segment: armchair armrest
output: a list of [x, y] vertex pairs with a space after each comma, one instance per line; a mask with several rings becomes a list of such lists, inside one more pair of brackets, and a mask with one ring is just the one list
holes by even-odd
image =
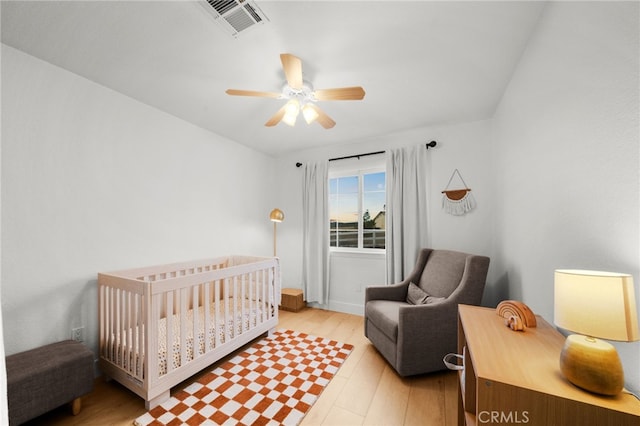
[[398, 358], [401, 366], [400, 375], [406, 374], [413, 369], [416, 363], [426, 362], [430, 366], [439, 365], [444, 369], [442, 359], [445, 355], [456, 351], [457, 340], [451, 337], [457, 335], [457, 321], [458, 303], [454, 300], [448, 299], [440, 303], [424, 305], [412, 305], [400, 307], [399, 312], [398, 334], [397, 338]]
[[417, 330], [423, 335], [425, 327], [431, 329], [445, 327], [452, 321], [457, 331], [457, 324], [458, 302], [449, 298], [441, 302], [432, 304], [416, 305], [410, 305], [399, 307], [399, 329], [408, 330]]
[[365, 304], [371, 300], [383, 300], [406, 301], [408, 282], [403, 282], [398, 284], [388, 285], [365, 287]]

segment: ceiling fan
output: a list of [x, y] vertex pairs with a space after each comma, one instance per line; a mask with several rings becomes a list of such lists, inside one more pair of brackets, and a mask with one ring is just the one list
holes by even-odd
[[326, 129], [334, 127], [336, 123], [321, 109], [316, 105], [316, 101], [347, 100], [363, 100], [365, 93], [364, 89], [358, 86], [350, 87], [314, 90], [311, 84], [303, 79], [302, 70], [302, 63], [299, 57], [284, 52], [280, 56], [286, 80], [286, 83], [280, 93], [232, 89], [225, 90], [227, 94], [235, 96], [245, 96], [264, 97], [289, 100], [264, 125], [268, 127], [275, 126], [281, 121], [293, 127], [298, 116], [301, 111], [305, 120], [309, 124], [316, 121]]

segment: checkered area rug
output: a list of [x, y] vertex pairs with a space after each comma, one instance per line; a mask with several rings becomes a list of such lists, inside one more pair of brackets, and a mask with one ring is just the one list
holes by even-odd
[[287, 330], [277, 332], [261, 340], [174, 395], [169, 400], [136, 419], [136, 426], [159, 425], [298, 425], [352, 350], [354, 346], [294, 331]]

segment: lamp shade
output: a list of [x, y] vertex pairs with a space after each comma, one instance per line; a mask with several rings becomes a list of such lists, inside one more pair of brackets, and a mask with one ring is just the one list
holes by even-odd
[[635, 341], [640, 339], [632, 275], [597, 271], [576, 270], [555, 270], [554, 297], [554, 321], [557, 326], [572, 332], [603, 339], [619, 341]]
[[276, 208], [272, 210], [270, 214], [270, 220], [274, 222], [282, 222], [284, 219], [284, 214], [280, 209]]
[[302, 112], [304, 117], [307, 124], [310, 124], [318, 118], [319, 116], [318, 112], [314, 108], [313, 106], [309, 104], [305, 104], [302, 108]]
[[290, 99], [285, 106], [285, 113], [282, 119], [283, 122], [290, 126], [295, 126], [296, 120], [298, 115], [300, 111], [300, 102], [296, 99]]

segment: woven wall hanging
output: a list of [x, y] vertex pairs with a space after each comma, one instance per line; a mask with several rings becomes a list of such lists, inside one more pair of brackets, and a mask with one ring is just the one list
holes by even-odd
[[[442, 192], [443, 196], [442, 201], [442, 206], [446, 213], [458, 216], [463, 215], [475, 208], [476, 204], [474, 197], [471, 193], [471, 189], [467, 186], [457, 168], [455, 169], [450, 178], [446, 188]], [[449, 189], [453, 180], [457, 176], [462, 183], [463, 188], [459, 189]]]

